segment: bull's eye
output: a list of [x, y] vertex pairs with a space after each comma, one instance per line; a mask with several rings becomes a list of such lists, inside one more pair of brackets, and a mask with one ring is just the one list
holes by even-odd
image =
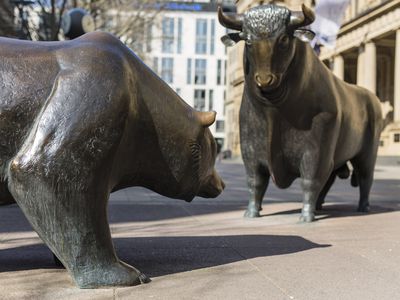
[[289, 45], [290, 40], [288, 35], [284, 35], [282, 36], [281, 36], [278, 42], [279, 48], [283, 49], [287, 49]]

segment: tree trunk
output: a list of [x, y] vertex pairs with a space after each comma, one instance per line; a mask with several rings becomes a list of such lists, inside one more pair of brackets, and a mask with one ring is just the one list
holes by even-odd
[[0, 2], [0, 36], [15, 37], [17, 36], [16, 30], [14, 22], [14, 8], [10, 1], [4, 0]]

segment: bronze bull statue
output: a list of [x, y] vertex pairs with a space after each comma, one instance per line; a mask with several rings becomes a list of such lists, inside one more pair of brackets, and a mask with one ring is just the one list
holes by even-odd
[[1, 198], [3, 203], [16, 201], [37, 233], [70, 273], [77, 285], [82, 288], [90, 288], [135, 285], [149, 280], [141, 272], [119, 260], [113, 247], [107, 217], [107, 204], [110, 192], [130, 186], [143, 186], [165, 196], [190, 201], [196, 196], [215, 197], [223, 190], [224, 184], [215, 171], [216, 144], [208, 128], [215, 120], [215, 112], [197, 112], [188, 105], [137, 57], [115, 37], [106, 33], [94, 32], [72, 41], [40, 43], [0, 38], [0, 134]]
[[303, 191], [303, 206], [301, 216], [302, 221], [309, 222], [314, 220], [317, 201], [321, 204], [336, 175], [340, 177], [348, 177], [347, 160], [355, 167], [352, 180], [353, 185], [359, 184], [360, 194], [358, 210], [364, 212], [369, 210], [369, 194], [372, 183], [379, 139], [382, 127], [382, 115], [379, 99], [366, 89], [349, 84], [336, 77], [318, 58], [307, 42], [314, 37], [313, 33], [304, 27], [314, 22], [315, 17], [313, 12], [303, 5], [301, 12], [293, 12], [286, 8], [270, 4], [250, 9], [243, 14], [224, 14], [219, 7], [219, 20], [222, 25], [238, 32], [232, 32], [221, 38], [227, 47], [243, 40], [245, 41], [244, 63], [245, 83], [240, 113], [240, 133], [242, 154], [248, 177], [248, 184], [251, 196], [245, 217], [258, 217], [261, 209], [262, 200], [268, 185], [270, 177], [280, 189], [289, 187], [296, 178], [300, 177]]

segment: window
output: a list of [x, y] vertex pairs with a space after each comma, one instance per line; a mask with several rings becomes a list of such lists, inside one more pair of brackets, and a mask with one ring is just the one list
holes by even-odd
[[213, 90], [209, 90], [209, 109], [207, 110], [212, 111], [213, 109], [214, 93], [214, 91]]
[[194, 107], [196, 110], [203, 111], [205, 110], [205, 97], [206, 91], [204, 90], [195, 90], [194, 93]]
[[216, 123], [216, 132], [224, 132], [224, 121], [222, 120], [217, 120]]
[[221, 85], [222, 81], [222, 60], [219, 59], [217, 62], [217, 85]]
[[228, 61], [224, 60], [224, 85], [226, 85], [227, 77], [226, 79], [227, 67], [227, 62]]
[[196, 59], [195, 62], [195, 84], [206, 84], [206, 59]]
[[191, 84], [192, 72], [192, 59], [188, 58], [187, 61], [187, 84]]
[[399, 143], [400, 141], [400, 134], [396, 133], [395, 135], [394, 133], [394, 141], [395, 143]]
[[181, 95], [181, 88], [176, 88], [176, 93], [179, 95]]
[[146, 41], [146, 50], [147, 52], [151, 52], [152, 50], [151, 44], [152, 40], [152, 24], [147, 24]]
[[162, 58], [161, 74], [161, 78], [166, 82], [168, 83], [172, 83], [173, 81], [173, 58]]
[[207, 52], [207, 19], [197, 19], [196, 22], [196, 44], [195, 53], [198, 54], [206, 54]]
[[174, 35], [174, 19], [172, 18], [164, 17], [162, 21], [162, 52], [165, 53], [173, 53]]
[[215, 19], [211, 20], [211, 30], [210, 47], [210, 54], [214, 54], [215, 52], [215, 20], [213, 20]]
[[381, 147], [385, 146], [384, 145], [384, 141], [382, 140], [380, 140], [379, 145]]
[[155, 57], [153, 59], [153, 70], [157, 75], [159, 71], [158, 70], [158, 59], [159, 58]]
[[177, 53], [182, 53], [182, 18], [178, 18], [178, 32], [177, 49]]

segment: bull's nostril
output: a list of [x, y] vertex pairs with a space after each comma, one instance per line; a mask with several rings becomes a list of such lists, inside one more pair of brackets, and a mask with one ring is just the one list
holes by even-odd
[[264, 80], [259, 74], [256, 74], [255, 76], [255, 80], [258, 87], [261, 88], [265, 88], [271, 85], [275, 82], [275, 76], [273, 75], [267, 75]]
[[267, 77], [266, 84], [269, 85], [273, 82], [273, 76], [272, 75], [268, 75]]
[[258, 87], [261, 87], [262, 86], [261, 82], [260, 77], [257, 73], [255, 76], [256, 85], [257, 83]]

